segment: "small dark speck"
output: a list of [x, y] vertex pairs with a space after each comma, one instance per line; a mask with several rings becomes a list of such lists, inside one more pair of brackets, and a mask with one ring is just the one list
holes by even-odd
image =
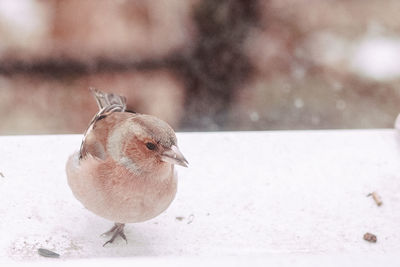
[[31, 216], [26, 217], [29, 219], [31, 219]]
[[181, 216], [179, 216], [175, 218], [177, 219], [175, 220], [181, 221], [185, 218]]
[[1, 172], [0, 171], [0, 175], [3, 179], [5, 177], [3, 173]]
[[192, 223], [194, 219], [194, 215], [192, 214], [191, 214], [188, 219], [188, 220], [187, 224], [191, 224]]
[[61, 256], [59, 254], [49, 250], [43, 248], [39, 248], [38, 250], [38, 254], [44, 257], [57, 258]]

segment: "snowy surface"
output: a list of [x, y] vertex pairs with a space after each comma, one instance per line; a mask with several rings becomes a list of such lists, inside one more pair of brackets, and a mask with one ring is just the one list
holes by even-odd
[[[344, 266], [388, 266], [400, 263], [400, 148], [395, 130], [353, 130], [345, 131], [232, 132], [218, 133], [182, 133], [178, 135], [179, 146], [191, 165], [187, 169], [178, 167], [179, 185], [177, 197], [169, 209], [158, 217], [148, 222], [128, 225], [126, 231], [129, 243], [119, 239], [109, 246], [101, 247], [107, 239], [99, 236], [111, 227], [112, 223], [89, 212], [74, 198], [67, 184], [64, 167], [68, 156], [79, 147], [81, 135], [25, 136], [0, 136], [0, 171], [4, 177], [0, 176], [1, 216], [0, 261], [12, 261], [17, 264], [51, 264], [83, 261], [95, 265], [119, 261], [120, 265], [153, 266], [166, 261], [175, 266], [207, 264], [216, 257], [222, 262], [237, 265], [248, 262], [257, 266], [266, 263], [288, 266], [293, 263], [329, 266], [338, 261]], [[41, 246], [61, 254], [60, 259], [44, 259], [36, 253]], [[379, 207], [366, 195], [374, 190], [382, 197], [383, 205]], [[378, 243], [367, 243], [363, 238], [365, 232], [375, 233]]]

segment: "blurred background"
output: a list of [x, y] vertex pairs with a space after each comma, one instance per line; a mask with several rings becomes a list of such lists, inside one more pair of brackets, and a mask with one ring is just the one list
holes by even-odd
[[353, 128], [377, 128], [392, 127], [396, 116], [400, 111], [400, 1], [396, 0], [205, 0], [163, 0], [157, 1], [131, 0], [0, 0], [0, 134], [82, 133], [97, 109], [95, 101], [90, 94], [89, 87], [126, 95], [130, 110], [159, 116], [180, 131], [312, 129]]

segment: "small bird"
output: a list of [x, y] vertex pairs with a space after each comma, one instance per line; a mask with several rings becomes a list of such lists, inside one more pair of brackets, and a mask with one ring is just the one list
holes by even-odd
[[177, 189], [177, 175], [173, 165], [188, 166], [188, 162], [178, 148], [175, 132], [167, 123], [153, 116], [126, 111], [126, 101], [125, 97], [92, 89], [94, 95], [100, 110], [91, 121], [85, 133], [79, 150], [69, 157], [66, 166], [66, 171], [69, 185], [75, 197], [89, 210], [102, 217], [115, 222], [114, 226], [103, 235], [113, 235], [103, 246], [114, 241], [116, 237], [120, 236], [127, 242], [124, 232], [124, 227], [126, 223], [142, 222], [154, 218], [169, 207], [175, 196]]

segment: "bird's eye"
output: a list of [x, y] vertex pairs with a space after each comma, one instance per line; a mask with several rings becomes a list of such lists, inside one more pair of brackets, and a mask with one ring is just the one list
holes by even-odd
[[154, 143], [148, 142], [147, 144], [146, 142], [146, 147], [150, 150], [155, 150], [156, 146]]

